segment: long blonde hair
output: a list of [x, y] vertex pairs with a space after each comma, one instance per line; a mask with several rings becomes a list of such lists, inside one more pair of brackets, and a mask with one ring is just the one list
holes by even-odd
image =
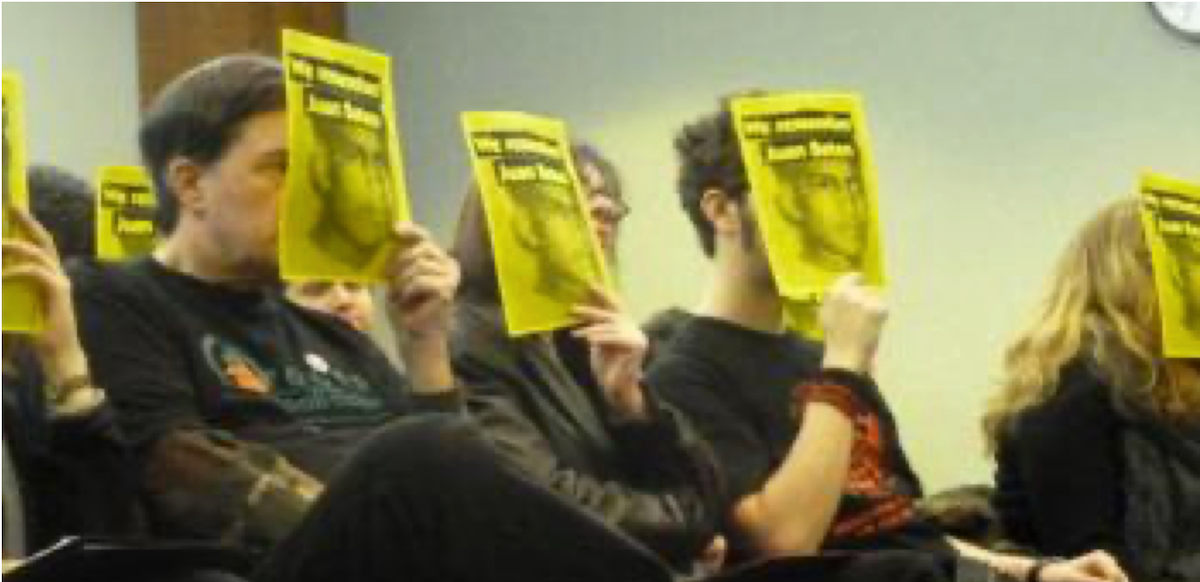
[[1160, 339], [1158, 310], [1149, 252], [1140, 221], [1138, 200], [1130, 198], [1108, 204], [1081, 229], [1059, 260], [1052, 278], [1049, 293], [1037, 310], [1034, 319], [1005, 352], [1004, 369], [999, 392], [989, 402], [983, 424], [989, 449], [992, 453], [1018, 413], [1051, 398], [1057, 389], [1060, 370], [1076, 356], [1087, 357], [1116, 392], [1116, 397], [1160, 417], [1171, 419], [1195, 418], [1200, 412], [1200, 375], [1188, 361], [1163, 359]]

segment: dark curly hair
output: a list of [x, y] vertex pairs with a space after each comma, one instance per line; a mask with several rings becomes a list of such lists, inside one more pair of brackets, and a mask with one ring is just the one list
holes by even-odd
[[744, 91], [722, 98], [718, 110], [685, 125], [675, 136], [674, 145], [679, 161], [679, 170], [677, 186], [681, 204], [694, 226], [706, 255], [711, 257], [715, 251], [713, 226], [705, 215], [701, 204], [706, 190], [719, 190], [731, 199], [740, 203], [745, 200], [749, 189], [747, 177], [734, 127], [731, 106], [733, 98], [746, 95], [762, 94], [760, 91]]
[[28, 184], [30, 209], [35, 218], [45, 227], [52, 237], [62, 260], [95, 257], [95, 192], [89, 183], [62, 168], [47, 164], [35, 164], [28, 168]]
[[167, 179], [166, 172], [169, 164], [175, 157], [184, 157], [204, 166], [218, 161], [238, 136], [243, 122], [257, 114], [286, 110], [283, 70], [278, 60], [263, 56], [245, 54], [222, 57], [201, 64], [172, 81], [156, 98], [145, 115], [139, 134], [140, 145], [145, 164], [154, 182], [158, 197], [158, 224], [164, 234], [172, 232], [178, 220], [179, 208], [177, 199]]

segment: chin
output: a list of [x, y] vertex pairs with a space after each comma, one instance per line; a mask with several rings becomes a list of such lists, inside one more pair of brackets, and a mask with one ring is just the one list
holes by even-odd
[[264, 284], [275, 284], [281, 282], [279, 264], [275, 261], [262, 261], [246, 265], [245, 271], [249, 277]]

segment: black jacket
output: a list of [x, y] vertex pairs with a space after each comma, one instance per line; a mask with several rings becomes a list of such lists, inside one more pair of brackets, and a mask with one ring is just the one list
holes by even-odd
[[1172, 426], [1124, 402], [1090, 359], [1078, 358], [1062, 369], [1054, 397], [1021, 413], [1001, 443], [998, 458], [996, 503], [1009, 537], [1048, 555], [1074, 555], [1094, 549], [1105, 549], [1116, 556], [1135, 581], [1196, 580], [1200, 573], [1200, 426]]
[[622, 423], [610, 417], [605, 400], [588, 367], [586, 346], [564, 334], [542, 334], [516, 339], [507, 337], [499, 309], [460, 301], [452, 343], [455, 372], [470, 389], [467, 407], [502, 456], [536, 481], [585, 508], [659, 553], [674, 566], [684, 568], [700, 554], [715, 534], [719, 485], [712, 455], [674, 410], [647, 393], [652, 420], [642, 423]]
[[[23, 553], [32, 554], [68, 535], [134, 537], [145, 533], [143, 517], [135, 499], [134, 466], [125, 441], [116, 424], [113, 410], [106, 401], [93, 411], [77, 417], [54, 417], [42, 391], [44, 376], [33, 357], [20, 357], [12, 368], [6, 368], [3, 378], [3, 426], [5, 453], [13, 463], [4, 469], [14, 471], [16, 475], [6, 475], [6, 483], [20, 486], [11, 491], [5, 488], [4, 496], [18, 495], [22, 519], [27, 537]], [[5, 530], [5, 544], [20, 532]], [[5, 515], [6, 522], [17, 516]]]

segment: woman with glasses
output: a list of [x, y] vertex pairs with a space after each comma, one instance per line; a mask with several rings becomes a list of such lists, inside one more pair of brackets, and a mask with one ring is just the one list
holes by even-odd
[[[467, 406], [495, 448], [521, 472], [651, 550], [677, 571], [690, 571], [718, 551], [721, 543], [714, 539], [717, 491], [713, 462], [705, 449], [674, 411], [641, 388], [641, 370], [647, 347], [646, 337], [613, 298], [594, 290], [591, 301], [574, 309], [581, 324], [571, 329], [512, 338], [506, 334], [494, 263], [479, 192], [473, 188], [460, 215], [454, 252], [463, 270], [451, 347], [456, 374], [472, 389]], [[574, 146], [573, 155], [588, 198], [593, 225], [610, 265], [614, 263], [620, 222], [628, 213], [614, 166], [590, 146]]]

